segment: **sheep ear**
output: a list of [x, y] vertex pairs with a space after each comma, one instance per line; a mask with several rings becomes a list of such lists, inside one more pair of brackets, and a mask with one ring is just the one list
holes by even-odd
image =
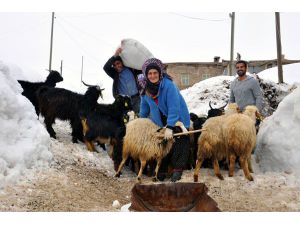
[[259, 119], [261, 121], [264, 119], [262, 115], [257, 111], [255, 113], [257, 119]]

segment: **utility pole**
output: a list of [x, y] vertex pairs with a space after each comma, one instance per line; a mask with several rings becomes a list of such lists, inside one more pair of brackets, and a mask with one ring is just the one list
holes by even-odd
[[62, 77], [63, 64], [63, 60], [61, 60], [60, 73]]
[[50, 48], [50, 52], [49, 67], [49, 71], [51, 71], [52, 59], [52, 54], [53, 40], [53, 35], [54, 21], [55, 16], [54, 18], [54, 12], [52, 12], [52, 20], [51, 33]]
[[282, 49], [281, 42], [280, 25], [280, 16], [279, 12], [275, 12], [276, 28], [276, 32], [277, 50], [277, 57], [278, 75], [278, 83], [283, 83], [283, 78], [282, 61]]
[[234, 74], [232, 74], [233, 68], [233, 62], [234, 46], [234, 30], [235, 16], [235, 12], [230, 13], [229, 15], [231, 19], [231, 39], [230, 56], [229, 71], [228, 75], [230, 76]]
[[81, 79], [82, 81], [83, 73], [83, 57], [82, 55], [82, 59], [81, 72]]

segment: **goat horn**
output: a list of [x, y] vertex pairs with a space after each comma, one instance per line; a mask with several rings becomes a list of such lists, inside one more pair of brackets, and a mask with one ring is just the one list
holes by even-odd
[[91, 85], [87, 84], [82, 80], [82, 82], [85, 86], [90, 87], [95, 85]]
[[223, 106], [218, 109], [223, 109], [224, 110], [228, 103], [228, 102]]

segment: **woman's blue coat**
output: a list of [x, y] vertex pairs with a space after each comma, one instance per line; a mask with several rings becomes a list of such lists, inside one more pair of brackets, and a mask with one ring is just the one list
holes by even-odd
[[172, 80], [164, 76], [160, 83], [158, 101], [158, 106], [155, 102], [152, 97], [151, 97], [146, 94], [141, 97], [140, 112], [139, 114], [141, 118], [145, 118], [149, 117], [154, 123], [161, 127], [163, 127], [159, 110], [167, 117], [167, 125], [173, 127], [177, 121], [181, 121], [187, 129], [190, 127], [190, 118], [188, 109], [186, 103], [181, 94], [179, 90]]

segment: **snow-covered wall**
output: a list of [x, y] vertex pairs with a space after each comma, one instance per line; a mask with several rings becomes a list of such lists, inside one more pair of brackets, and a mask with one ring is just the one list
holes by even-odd
[[21, 95], [22, 88], [16, 80], [14, 72], [21, 74], [22, 70], [13, 67], [11, 68], [0, 61], [0, 188], [5, 186], [8, 183], [15, 182], [23, 174], [25, 170], [30, 168], [48, 165], [48, 163], [52, 158], [52, 153], [48, 150], [50, 143], [50, 137], [42, 124], [37, 120], [37, 116], [32, 105], [27, 98]]
[[273, 115], [264, 120], [260, 128], [257, 139], [257, 146], [255, 152], [256, 157], [259, 161], [259, 165], [262, 171], [284, 171], [290, 173], [294, 173], [299, 176], [300, 174], [300, 98], [300, 84], [298, 87], [281, 102]]

